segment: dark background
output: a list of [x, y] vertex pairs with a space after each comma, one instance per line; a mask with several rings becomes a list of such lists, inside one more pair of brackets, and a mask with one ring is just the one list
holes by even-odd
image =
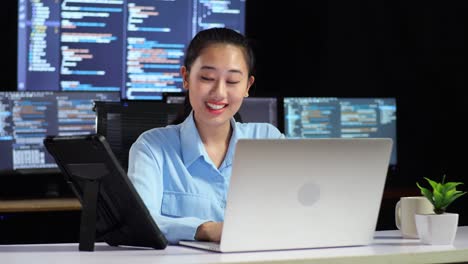
[[[349, 97], [396, 97], [398, 110], [397, 131], [398, 166], [389, 173], [377, 229], [394, 229], [394, 205], [400, 196], [419, 194], [414, 182], [426, 183], [422, 177], [439, 179], [446, 173], [448, 181], [462, 181], [466, 183], [458, 189], [468, 190], [464, 164], [467, 156], [466, 129], [467, 111], [462, 91], [467, 88], [467, 22], [468, 5], [463, 1], [413, 1], [409, 0], [325, 1], [263, 1], [247, 0], [246, 35], [251, 39], [257, 56], [256, 82], [250, 96], [326, 96]], [[43, 235], [44, 231], [13, 242], [57, 242], [75, 240], [78, 226], [77, 215], [64, 214], [59, 216], [52, 214], [2, 216], [0, 231], [7, 235], [22, 229], [37, 230], [41, 228], [48, 228], [57, 235]], [[0, 19], [3, 27], [0, 90], [15, 90], [16, 83], [16, 1], [5, 1]], [[468, 225], [467, 204], [467, 195], [454, 202], [448, 211], [460, 213], [460, 225]], [[60, 217], [69, 217], [68, 221], [57, 222]], [[357, 205], [349, 210], [360, 210]], [[64, 237], [63, 232], [71, 234]], [[22, 184], [29, 184], [27, 179]], [[50, 229], [51, 222], [55, 228]]]
[[[280, 96], [392, 97], [397, 99], [397, 123], [398, 167], [389, 173], [378, 224], [379, 229], [394, 229], [394, 206], [400, 196], [419, 195], [415, 182], [426, 183], [423, 177], [441, 179], [445, 173], [448, 180], [466, 182], [458, 188], [466, 191], [468, 183], [465, 173], [467, 142], [465, 130], [468, 112], [462, 91], [467, 88], [468, 4], [464, 1], [422, 1], [402, 0], [330, 1], [307, 1], [307, 7], [302, 1], [288, 1], [269, 6], [262, 1], [249, 1], [247, 7], [246, 35], [252, 39], [257, 56], [257, 81], [254, 88], [255, 95]], [[468, 199], [466, 195], [450, 205], [449, 211], [460, 213], [460, 225], [468, 225]]]

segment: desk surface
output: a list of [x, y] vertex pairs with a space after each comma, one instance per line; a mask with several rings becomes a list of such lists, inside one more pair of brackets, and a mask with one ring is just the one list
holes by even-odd
[[53, 211], [64, 211], [81, 210], [81, 205], [77, 198], [50, 198], [46, 199], [35, 199], [13, 200], [0, 200], [0, 213], [11, 212], [30, 212]]
[[237, 253], [218, 253], [178, 246], [170, 246], [163, 250], [141, 249], [108, 246], [102, 243], [97, 244], [94, 252], [79, 252], [77, 244], [49, 244], [27, 245], [0, 245], [0, 259], [2, 264], [17, 263], [33, 263], [38, 264], [47, 263], [86, 264], [123, 263], [127, 264], [154, 263], [162, 264], [169, 263], [378, 263], [443, 263], [468, 261], [468, 226], [459, 227], [454, 245], [442, 246], [422, 245], [418, 239], [402, 239], [399, 232], [395, 230], [387, 231], [377, 231], [372, 245], [368, 246], [297, 250], [272, 251]]

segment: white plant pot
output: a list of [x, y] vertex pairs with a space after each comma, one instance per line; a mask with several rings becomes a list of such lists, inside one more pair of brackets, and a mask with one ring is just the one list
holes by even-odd
[[415, 219], [417, 231], [420, 239], [423, 244], [438, 245], [448, 245], [453, 244], [455, 237], [458, 225], [458, 221], [459, 215], [455, 213], [446, 213], [442, 214], [415, 214]]

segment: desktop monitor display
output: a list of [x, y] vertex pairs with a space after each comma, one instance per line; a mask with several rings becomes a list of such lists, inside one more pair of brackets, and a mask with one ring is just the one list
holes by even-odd
[[245, 0], [222, 1], [216, 0], [177, 0], [165, 1], [143, 0], [117, 0], [113, 1], [91, 0], [64, 0], [60, 1], [46, 0], [30, 1], [18, 0], [18, 90], [93, 91], [120, 91], [122, 99], [137, 100], [163, 100], [162, 94], [166, 92], [182, 92], [182, 79], [178, 70], [183, 62], [186, 46], [195, 34], [201, 30], [214, 27], [229, 27], [243, 33], [245, 26]]
[[278, 114], [277, 97], [248, 97], [244, 99], [241, 108], [240, 107], [239, 112], [242, 122], [262, 122], [269, 123], [277, 127], [278, 127]]
[[[238, 112], [234, 117], [238, 122], [262, 122], [269, 123], [277, 127], [280, 126], [278, 118], [278, 101], [277, 97], [247, 97], [243, 99], [243, 102]], [[186, 93], [180, 93], [176, 94], [172, 93], [165, 94], [165, 102], [168, 104], [184, 104]], [[179, 123], [184, 120], [176, 120], [175, 123]]]
[[[165, 102], [146, 100], [123, 100], [119, 102], [96, 102], [97, 128], [97, 133], [106, 137], [110, 147], [123, 168], [127, 171], [129, 150], [131, 146], [141, 133], [150, 129], [178, 123], [184, 120], [179, 120], [179, 115], [184, 111], [184, 102], [185, 98], [183, 94], [176, 95], [167, 95]], [[277, 126], [277, 98], [258, 98], [250, 97], [244, 99], [244, 103], [239, 111], [242, 122], [267, 122]]]
[[397, 117], [396, 113], [397, 107], [395, 98], [348, 98], [326, 97], [285, 97], [283, 100], [284, 112], [284, 130], [286, 138], [370, 138], [385, 137], [392, 138], [394, 142], [390, 162], [391, 165], [396, 165], [397, 161], [396, 142], [396, 127]]
[[80, 135], [96, 133], [96, 117], [93, 111], [94, 101], [113, 101], [121, 99], [118, 93], [63, 92], [41, 91], [27, 91], [25, 92], [0, 92], [0, 171], [11, 172], [29, 172], [48, 169], [58, 172], [57, 165], [44, 147], [43, 142], [44, 138], [49, 135]]

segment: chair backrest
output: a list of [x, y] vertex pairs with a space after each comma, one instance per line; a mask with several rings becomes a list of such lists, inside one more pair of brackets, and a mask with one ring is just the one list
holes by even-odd
[[163, 127], [174, 122], [183, 105], [181, 104], [169, 104], [158, 101], [122, 101], [120, 102], [96, 102], [95, 106], [95, 110], [97, 118], [97, 134], [104, 135], [112, 150], [124, 169], [128, 170], [128, 153], [131, 146], [142, 132], [158, 127]]

